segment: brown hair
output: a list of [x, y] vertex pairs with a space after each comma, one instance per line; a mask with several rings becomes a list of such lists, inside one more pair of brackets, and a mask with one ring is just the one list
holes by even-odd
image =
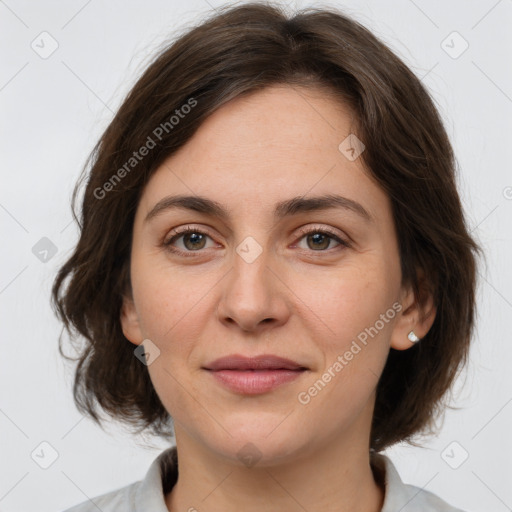
[[[86, 167], [90, 166], [79, 217], [73, 213], [80, 228], [80, 238], [73, 253], [59, 271], [52, 290], [52, 304], [72, 338], [80, 334], [85, 340], [78, 357], [73, 390], [76, 406], [102, 426], [96, 405], [129, 425], [162, 437], [172, 433], [172, 420], [153, 388], [146, 366], [134, 356], [134, 346], [124, 337], [119, 320], [123, 294], [130, 295], [129, 261], [134, 215], [144, 186], [161, 163], [185, 144], [208, 116], [231, 99], [277, 84], [317, 86], [330, 90], [354, 111], [357, 125], [354, 131], [367, 147], [361, 156], [367, 171], [390, 197], [398, 238], [403, 283], [412, 285], [419, 303], [424, 299], [418, 271], [424, 272], [438, 310], [431, 329], [421, 342], [404, 352], [391, 349], [377, 389], [370, 444], [377, 451], [433, 427], [433, 421], [443, 408], [443, 398], [467, 358], [475, 317], [476, 256], [481, 250], [468, 231], [456, 186], [455, 161], [452, 149], [439, 115], [427, 91], [406, 65], [362, 25], [334, 10], [309, 8], [288, 17], [279, 7], [268, 4], [247, 4], [225, 8], [185, 33], [158, 55], [133, 87], [89, 157]], [[151, 148], [143, 158], [132, 160], [134, 152], [146, 145]], [[73, 211], [76, 205], [79, 181], [73, 195]], [[59, 352], [65, 357], [59, 338]]]

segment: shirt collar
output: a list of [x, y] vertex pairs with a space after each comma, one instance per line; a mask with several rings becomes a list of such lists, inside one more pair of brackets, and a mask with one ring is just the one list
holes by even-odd
[[[171, 447], [162, 452], [153, 462], [149, 468], [145, 477], [138, 489], [135, 498], [136, 505], [135, 510], [150, 510], [154, 512], [169, 512], [165, 503], [165, 496], [176, 483], [178, 476], [178, 464], [176, 447]], [[402, 508], [412, 499], [392, 462], [387, 456], [373, 452], [370, 459], [376, 480], [384, 485], [385, 491], [384, 503], [381, 512], [394, 512]]]
[[382, 454], [371, 453], [371, 463], [375, 477], [383, 483], [385, 490], [385, 494], [383, 506], [380, 512], [394, 512], [403, 508], [411, 499], [405, 485], [402, 481], [400, 476], [392, 462], [388, 457]]
[[[169, 512], [165, 502], [165, 495], [173, 487], [177, 480], [178, 474], [177, 456], [176, 447], [171, 447], [162, 452], [153, 462], [150, 466], [143, 481], [137, 490], [135, 497], [135, 505], [134, 510], [146, 510], [154, 512]], [[164, 490], [164, 482], [166, 490]]]

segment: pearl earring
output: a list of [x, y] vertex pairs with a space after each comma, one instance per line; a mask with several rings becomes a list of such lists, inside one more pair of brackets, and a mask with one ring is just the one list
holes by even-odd
[[421, 339], [415, 335], [414, 331], [410, 331], [408, 335], [408, 339], [413, 343], [417, 343]]

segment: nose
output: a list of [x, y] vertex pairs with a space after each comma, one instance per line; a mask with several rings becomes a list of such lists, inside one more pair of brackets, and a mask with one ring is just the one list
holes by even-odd
[[290, 313], [286, 293], [288, 289], [278, 276], [278, 272], [272, 268], [272, 264], [264, 251], [255, 261], [248, 263], [236, 253], [234, 260], [234, 267], [223, 280], [224, 286], [217, 311], [219, 321], [231, 328], [235, 326], [247, 332], [259, 332], [283, 325], [289, 317]]

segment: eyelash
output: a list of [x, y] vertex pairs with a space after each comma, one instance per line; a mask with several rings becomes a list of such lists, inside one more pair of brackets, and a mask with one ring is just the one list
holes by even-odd
[[[191, 233], [199, 234], [207, 236], [211, 238], [209, 234], [203, 230], [188, 226], [187, 227], [176, 230], [172, 237], [161, 244], [169, 251], [181, 256], [190, 257], [194, 257], [196, 253], [202, 252], [202, 250], [194, 251], [183, 251], [172, 246], [172, 243], [184, 235]], [[325, 235], [339, 243], [341, 247], [347, 248], [351, 246], [347, 241], [342, 239], [334, 232], [327, 228], [311, 228], [309, 229], [300, 229], [300, 234], [299, 241], [309, 234], [320, 234]], [[319, 251], [309, 250], [314, 253], [324, 253], [333, 249], [328, 249], [326, 250], [317, 250]]]

